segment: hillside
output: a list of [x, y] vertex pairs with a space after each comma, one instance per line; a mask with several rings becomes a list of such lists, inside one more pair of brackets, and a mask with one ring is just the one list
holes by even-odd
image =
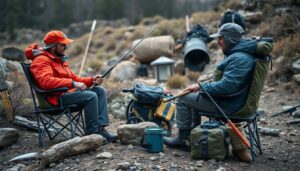
[[[189, 23], [191, 27], [200, 24], [210, 33], [216, 33], [221, 15], [228, 9], [235, 9], [245, 16], [246, 24], [246, 37], [258, 36], [263, 37], [272, 37], [274, 41], [274, 48], [272, 52], [272, 66], [260, 99], [259, 110], [262, 114], [258, 122], [258, 126], [279, 129], [279, 136], [260, 135], [264, 154], [259, 154], [254, 162], [250, 164], [240, 162], [231, 155], [228, 159], [221, 161], [211, 160], [207, 161], [190, 159], [190, 153], [171, 149], [165, 147], [163, 154], [147, 153], [141, 146], [123, 145], [119, 142], [107, 144], [87, 153], [66, 158], [56, 163], [51, 163], [49, 167], [41, 168], [38, 160], [32, 160], [16, 162], [7, 162], [11, 158], [21, 154], [32, 152], [43, 152], [60, 140], [48, 141], [44, 147], [38, 147], [38, 138], [36, 132], [12, 125], [6, 122], [4, 112], [0, 105], [0, 127], [13, 127], [18, 129], [20, 136], [17, 142], [11, 146], [0, 151], [0, 170], [5, 170], [22, 163], [29, 170], [297, 170], [300, 166], [298, 160], [300, 156], [299, 144], [300, 140], [299, 124], [286, 124], [287, 121], [294, 118], [288, 114], [283, 114], [276, 117], [271, 117], [272, 113], [282, 111], [284, 107], [300, 104], [300, 69], [295, 68], [296, 63], [300, 58], [300, 2], [296, 0], [281, 1], [247, 0], [241, 2], [237, 0], [223, 1], [214, 11], [196, 12], [189, 16]], [[97, 25], [88, 51], [86, 64], [84, 68], [84, 75], [89, 76], [106, 71], [115, 61], [131, 47], [134, 40], [142, 38], [154, 25], [158, 28], [151, 34], [152, 37], [168, 35], [174, 38], [175, 42], [182, 40], [186, 35], [186, 18], [168, 19], [158, 16], [142, 19], [138, 24], [133, 25], [126, 19], [110, 21], [102, 20], [97, 20]], [[145, 63], [149, 73], [148, 77], [142, 77], [138, 76], [125, 80], [116, 79], [112, 74], [104, 81], [103, 86], [106, 90], [109, 102], [110, 123], [109, 130], [116, 132], [117, 127], [126, 123], [125, 114], [126, 107], [131, 97], [120, 91], [124, 88], [129, 88], [136, 83], [141, 82], [157, 85], [168, 89], [174, 94], [194, 82], [211, 76], [216, 64], [223, 59], [222, 52], [219, 48], [216, 41], [212, 41], [207, 44], [210, 61], [200, 73], [184, 68], [185, 73], [177, 73], [166, 82], [155, 82], [150, 63]], [[0, 57], [0, 65], [5, 68], [5, 79], [7, 83], [16, 115], [22, 116], [31, 120], [36, 120], [28, 85], [18, 62]], [[69, 63], [74, 71], [78, 73], [90, 33], [89, 31], [93, 21], [86, 21], [78, 23], [73, 23], [68, 27], [61, 29], [69, 35], [74, 35], [74, 43], [68, 48], [67, 53], [70, 57]], [[23, 50], [29, 43], [37, 42], [41, 45], [45, 31], [30, 29], [20, 29], [15, 31], [18, 38], [6, 42], [3, 38], [6, 33], [0, 33], [1, 45], [0, 49], [13, 46]], [[138, 68], [142, 64], [133, 53], [125, 60]], [[177, 62], [183, 60], [182, 51], [176, 51], [170, 58]], [[103, 152], [110, 152], [112, 157], [108, 159], [96, 159], [96, 155]], [[174, 126], [173, 135], [177, 131]]]

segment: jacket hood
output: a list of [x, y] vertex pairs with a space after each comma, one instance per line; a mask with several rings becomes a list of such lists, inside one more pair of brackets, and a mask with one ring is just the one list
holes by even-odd
[[55, 56], [41, 48], [38, 44], [34, 43], [32, 44], [30, 44], [25, 50], [25, 55], [28, 60], [32, 60], [38, 56], [40, 55], [44, 55], [49, 57], [50, 58], [54, 60], [61, 60], [61, 58]]
[[257, 42], [255, 40], [249, 39], [243, 39], [238, 43], [231, 49], [226, 53], [226, 56], [228, 56], [233, 53], [238, 52], [242, 52], [250, 54], [255, 56], [257, 47]]

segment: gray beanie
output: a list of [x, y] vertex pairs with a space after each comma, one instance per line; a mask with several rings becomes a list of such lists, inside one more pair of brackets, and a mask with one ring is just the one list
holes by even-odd
[[233, 45], [239, 42], [242, 38], [242, 36], [244, 32], [243, 28], [239, 25], [234, 23], [227, 23], [223, 25], [222, 25], [218, 32], [209, 36], [212, 38], [215, 38], [223, 36], [225, 40], [225, 43], [229, 46]]

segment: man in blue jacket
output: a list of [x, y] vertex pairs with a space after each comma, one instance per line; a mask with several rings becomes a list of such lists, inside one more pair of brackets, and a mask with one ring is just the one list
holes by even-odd
[[[242, 36], [244, 32], [243, 28], [237, 24], [233, 23], [227, 23], [222, 25], [218, 32], [209, 37], [218, 38], [218, 43], [222, 50], [225, 56], [224, 60], [217, 64], [216, 69], [216, 73], [219, 73], [219, 78], [215, 78], [213, 82], [206, 82], [201, 84], [205, 90], [212, 95], [232, 95], [245, 89], [249, 85], [247, 85], [251, 78], [251, 72], [255, 62], [254, 56], [256, 52], [257, 44], [256, 40], [247, 39], [243, 39]], [[214, 104], [206, 97], [198, 93], [200, 89], [199, 83], [190, 85], [187, 89], [192, 93], [185, 96], [179, 97], [176, 102], [176, 120], [179, 131], [179, 135], [176, 138], [164, 137], [164, 143], [171, 148], [183, 148], [187, 147], [186, 142], [189, 138], [192, 127], [192, 110], [196, 109], [197, 111], [201, 111], [209, 113], [218, 113], [218, 111]], [[243, 91], [238, 97], [224, 100], [218, 100], [217, 102], [228, 115], [235, 113], [242, 107], [246, 100], [247, 96], [247, 91]], [[242, 154], [245, 160], [251, 160], [249, 152], [244, 150]]]

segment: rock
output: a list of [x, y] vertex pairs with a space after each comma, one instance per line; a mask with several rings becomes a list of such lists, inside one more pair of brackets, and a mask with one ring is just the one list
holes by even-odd
[[185, 65], [183, 60], [178, 60], [174, 65], [174, 72], [178, 74], [183, 75], [185, 74]]
[[116, 66], [112, 71], [109, 77], [111, 79], [115, 81], [121, 81], [130, 80], [134, 80], [136, 78], [137, 74], [137, 70], [138, 66], [134, 62], [128, 61], [124, 61], [120, 63], [116, 65]]
[[129, 150], [133, 150], [134, 148], [135, 147], [131, 144], [129, 144], [127, 148]]
[[160, 158], [162, 158], [166, 155], [164, 153], [160, 152], [159, 153]]
[[[175, 42], [173, 37], [168, 35], [164, 36], [149, 37], [147, 38], [137, 46], [134, 50], [134, 54], [136, 55], [136, 59], [143, 63], [149, 63], [153, 61], [161, 56], [165, 56], [170, 57], [174, 56], [174, 48]], [[134, 46], [141, 40], [139, 39], [134, 41], [133, 40], [132, 46]]]
[[11, 168], [6, 170], [7, 171], [26, 171], [27, 170], [25, 165], [21, 164], [19, 164], [15, 165], [15, 166]]
[[262, 134], [263, 135], [278, 136], [279, 136], [279, 129], [269, 128], [262, 127], [258, 127], [258, 132]]
[[226, 168], [225, 168], [221, 166], [219, 166], [219, 168], [215, 171], [226, 171]]
[[155, 79], [146, 79], [142, 78], [144, 79], [138, 78], [133, 80], [133, 85], [140, 83], [142, 83], [149, 86], [157, 86], [158, 84], [157, 80]]
[[104, 152], [99, 154], [95, 157], [98, 159], [111, 159], [112, 158], [112, 154], [109, 152]]
[[299, 59], [293, 63], [292, 66], [291, 70], [295, 73], [298, 74], [300, 74], [300, 59]]
[[19, 134], [17, 130], [13, 128], [0, 128], [0, 149], [2, 149], [14, 144], [17, 140], [19, 138]]
[[112, 96], [111, 102], [108, 105], [108, 109], [109, 113], [111, 113], [117, 118], [122, 119], [126, 119], [126, 108], [130, 101], [133, 97], [131, 93], [120, 93], [115, 96]]
[[293, 76], [293, 80], [295, 80], [295, 82], [300, 83], [300, 74], [296, 74], [294, 75]]
[[150, 160], [153, 161], [157, 160], [159, 158], [155, 157], [150, 157]]
[[98, 148], [104, 143], [105, 139], [100, 135], [96, 134], [80, 137], [76, 137], [72, 139], [62, 142], [51, 147], [47, 150], [43, 152], [40, 156], [41, 161], [41, 165], [44, 166], [48, 165], [51, 163], [56, 162], [65, 158], [69, 156], [72, 156], [82, 154]]
[[294, 112], [293, 111], [292, 116], [295, 118], [300, 118], [300, 111], [299, 110]]
[[49, 166], [49, 168], [52, 168], [56, 166], [56, 163], [50, 163]]
[[25, 59], [24, 51], [14, 47], [6, 47], [8, 48], [4, 48], [2, 51], [2, 57], [9, 60], [18, 61], [24, 61]]
[[158, 127], [157, 124], [156, 124], [152, 122], [141, 122], [137, 124], [130, 124], [120, 125], [117, 129], [118, 136], [121, 143], [124, 144], [128, 144], [139, 145], [142, 139], [146, 127]]
[[250, 23], [255, 24], [261, 22], [263, 18], [263, 13], [261, 12], [248, 12], [243, 16], [245, 16], [245, 20]]

